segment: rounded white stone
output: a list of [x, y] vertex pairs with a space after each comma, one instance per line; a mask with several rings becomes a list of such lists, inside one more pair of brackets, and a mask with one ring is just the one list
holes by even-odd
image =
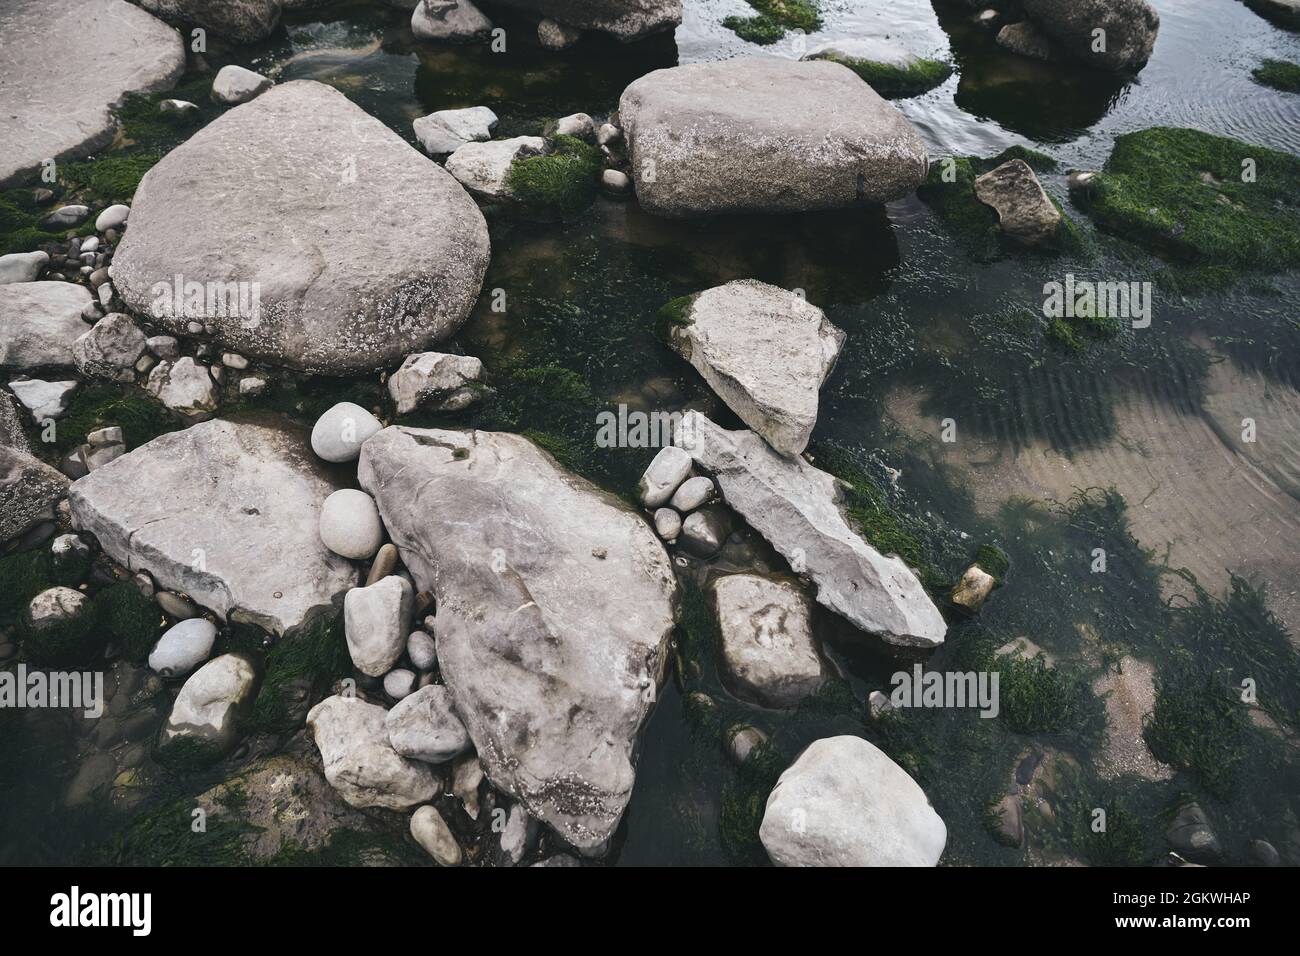
[[435, 641], [426, 631], [416, 630], [409, 635], [407, 643], [407, 654], [414, 666], [421, 671], [428, 671], [433, 668], [437, 661]]
[[383, 678], [384, 691], [395, 700], [401, 700], [410, 695], [416, 687], [416, 676], [412, 671], [399, 668], [391, 671]]
[[148, 666], [157, 673], [165, 677], [174, 677], [186, 674], [208, 659], [217, 636], [217, 627], [211, 622], [199, 616], [181, 621], [167, 630], [158, 641], [148, 659]]
[[122, 204], [116, 204], [108, 207], [99, 214], [95, 223], [96, 232], [104, 232], [110, 228], [116, 228], [127, 222], [130, 212], [130, 208]]
[[322, 542], [335, 553], [352, 560], [364, 560], [373, 557], [383, 542], [383, 527], [378, 510], [372, 498], [364, 492], [353, 489], [341, 489], [331, 494], [323, 503], [319, 521], [319, 531]]
[[311, 435], [311, 445], [314, 452], [322, 459], [332, 462], [343, 462], [354, 461], [359, 457], [361, 444], [383, 427], [377, 418], [364, 408], [351, 402], [341, 402], [327, 410], [316, 422]]

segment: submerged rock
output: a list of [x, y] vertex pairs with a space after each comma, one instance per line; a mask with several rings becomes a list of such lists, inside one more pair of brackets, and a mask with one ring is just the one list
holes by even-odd
[[751, 574], [732, 574], [715, 579], [711, 588], [720, 634], [719, 650], [722, 679], [738, 698], [769, 707], [789, 709], [817, 690], [824, 680], [823, 666], [811, 625], [812, 604], [797, 583]]
[[161, 588], [181, 591], [225, 619], [232, 615], [280, 634], [333, 607], [355, 580], [353, 565], [326, 549], [317, 532], [320, 505], [336, 485], [315, 464], [302, 434], [293, 427], [214, 420], [157, 437], [74, 483], [69, 493], [73, 526], [94, 533], [105, 553], [131, 570], [148, 570]]
[[325, 778], [352, 807], [382, 807], [400, 811], [432, 799], [437, 794], [438, 786], [431, 767], [427, 764], [402, 757], [389, 744], [385, 727], [386, 709], [359, 699], [334, 695], [315, 705], [308, 714], [307, 723], [323, 761]]
[[[112, 282], [127, 305], [178, 334], [199, 319], [221, 345], [242, 355], [329, 375], [374, 370], [452, 334], [464, 321], [479, 292], [490, 251], [485, 221], [474, 202], [448, 174], [334, 89], [311, 80], [283, 83], [210, 123], [149, 170], [135, 193], [131, 221], [112, 264]], [[180, 273], [187, 289], [160, 296], [154, 285], [171, 286]], [[204, 293], [191, 299], [190, 284]]]
[[937, 866], [946, 843], [946, 827], [917, 783], [873, 744], [855, 736], [824, 738], [811, 744], [781, 776], [767, 801], [759, 836], [770, 858], [777, 866]]
[[851, 529], [842, 510], [841, 482], [798, 457], [779, 456], [755, 432], [723, 430], [700, 413], [688, 411], [678, 426], [676, 442], [714, 476], [729, 506], [738, 512], [788, 560], [796, 573], [808, 576], [817, 587], [817, 600], [862, 629], [898, 646], [930, 648], [943, 643], [947, 625], [915, 575], [898, 556], [883, 556]]
[[1144, 0], [1020, 0], [1029, 19], [1067, 54], [1076, 60], [1098, 69], [1120, 72], [1140, 69], [1150, 57], [1160, 25], [1159, 14]]
[[1039, 31], [1032, 22], [1028, 20], [1002, 26], [996, 37], [996, 42], [1005, 49], [1022, 56], [1046, 61], [1054, 58], [1051, 41]]
[[862, 77], [877, 93], [887, 97], [904, 97], [918, 95], [940, 85], [952, 74], [952, 67], [940, 61], [921, 58], [891, 41], [877, 38], [843, 38], [821, 44], [804, 54], [802, 60], [829, 60], [844, 65]]
[[581, 30], [593, 30], [609, 33], [621, 41], [629, 42], [656, 32], [672, 29], [682, 22], [682, 0], [498, 0], [499, 5], [539, 15], [563, 25]]
[[375, 497], [390, 534], [419, 587], [432, 590], [437, 600], [437, 651], [442, 674], [491, 781], [576, 848], [599, 853], [613, 832], [631, 796], [638, 739], [663, 679], [676, 610], [676, 583], [668, 556], [646, 521], [617, 499], [565, 471], [523, 436], [500, 433], [389, 427], [365, 443], [358, 470], [358, 483]]
[[1027, 245], [1037, 245], [1051, 241], [1059, 235], [1063, 216], [1047, 195], [1029, 165], [1020, 159], [1013, 159], [976, 178], [974, 185], [976, 197], [997, 212], [1000, 227], [1003, 233]]
[[907, 195], [925, 180], [928, 164], [924, 143], [909, 121], [848, 68], [832, 62], [800, 62], [765, 57], [692, 64], [654, 71], [631, 83], [621, 96], [619, 111], [631, 158], [632, 176], [641, 206], [655, 215], [685, 217], [723, 213], [812, 211], [889, 201]]
[[118, 124], [111, 112], [128, 92], [165, 90], [173, 86], [185, 70], [185, 50], [178, 32], [126, 0], [9, 0], [0, 6], [0, 89], [4, 90], [6, 108], [0, 111], [0, 189], [18, 185], [37, 172], [46, 159], [62, 161], [94, 152], [112, 142]]
[[755, 280], [737, 280], [696, 295], [668, 327], [669, 344], [695, 367], [728, 407], [779, 452], [795, 456], [804, 450], [817, 420], [819, 390], [835, 363], [846, 336], [826, 319], [825, 314], [800, 296]]
[[85, 286], [59, 281], [29, 282], [0, 284], [0, 369], [30, 370], [46, 367], [74, 367], [73, 345], [88, 330], [81, 313], [94, 301]]

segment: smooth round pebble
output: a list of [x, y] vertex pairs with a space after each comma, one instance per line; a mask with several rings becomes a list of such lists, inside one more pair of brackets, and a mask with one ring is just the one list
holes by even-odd
[[188, 673], [209, 657], [217, 636], [217, 628], [212, 622], [200, 617], [182, 620], [167, 630], [158, 641], [148, 659], [148, 666], [162, 677], [177, 677]]
[[408, 696], [414, 691], [417, 677], [412, 671], [399, 668], [391, 671], [384, 676], [383, 683], [385, 693], [395, 700], [400, 700]]
[[59, 586], [42, 591], [31, 600], [28, 611], [31, 626], [38, 630], [77, 618], [81, 615], [86, 603], [85, 594], [71, 588]]
[[365, 561], [375, 555], [383, 541], [383, 529], [378, 510], [372, 498], [364, 492], [353, 489], [341, 489], [328, 496], [321, 509], [319, 531], [322, 542], [332, 551], [346, 558]]
[[416, 630], [409, 635], [407, 643], [407, 654], [413, 665], [420, 671], [430, 671], [435, 665], [437, 660], [435, 640], [425, 631]]
[[672, 497], [670, 503], [673, 508], [680, 512], [689, 512], [701, 506], [711, 500], [714, 496], [714, 484], [710, 478], [703, 476], [697, 476], [687, 480], [678, 488]]
[[347, 462], [356, 460], [359, 456], [362, 443], [383, 428], [382, 423], [363, 407], [350, 402], [342, 402], [333, 406], [318, 419], [311, 433], [311, 445], [314, 452], [322, 459], [332, 462]]
[[655, 510], [653, 517], [656, 533], [664, 540], [670, 542], [674, 541], [680, 533], [682, 525], [682, 519], [678, 512], [670, 508], [665, 507]]
[[95, 230], [102, 233], [111, 228], [116, 228], [127, 222], [130, 212], [130, 208], [122, 204], [116, 204], [108, 207], [101, 212], [95, 220]]

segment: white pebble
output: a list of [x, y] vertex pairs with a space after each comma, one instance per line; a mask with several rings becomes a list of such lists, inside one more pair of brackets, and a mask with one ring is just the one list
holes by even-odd
[[375, 502], [364, 492], [353, 489], [341, 489], [331, 494], [322, 505], [319, 523], [319, 531], [322, 542], [331, 550], [344, 557], [355, 560], [365, 560], [373, 557], [383, 542], [383, 527]]

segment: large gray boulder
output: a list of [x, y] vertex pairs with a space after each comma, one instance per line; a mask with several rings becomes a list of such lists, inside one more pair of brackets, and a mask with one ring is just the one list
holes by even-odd
[[626, 43], [654, 33], [675, 28], [682, 20], [682, 0], [497, 0], [498, 5], [525, 11], [573, 28], [606, 32]]
[[141, 6], [160, 17], [179, 26], [203, 28], [236, 43], [252, 43], [266, 38], [272, 33], [279, 22], [282, 6], [279, 0], [135, 0]]
[[[67, 494], [69, 482], [63, 474], [35, 458], [27, 449], [25, 438], [20, 445], [17, 441], [12, 445], [0, 444], [0, 543], [16, 538], [41, 522], [54, 518], [54, 506]], [[10, 408], [8, 396], [0, 396]]]
[[38, 171], [45, 160], [61, 161], [93, 152], [111, 143], [117, 126], [111, 112], [128, 92], [171, 89], [185, 70], [185, 52], [178, 32], [126, 0], [8, 0], [0, 6], [0, 139], [0, 189], [18, 185]]
[[89, 329], [80, 314], [93, 300], [86, 286], [60, 281], [38, 281], [0, 285], [0, 370], [30, 370], [45, 367], [74, 367], [73, 345]]
[[1025, 13], [1040, 31], [1074, 59], [1098, 69], [1116, 72], [1123, 72], [1140, 69], [1150, 57], [1160, 25], [1159, 14], [1144, 0], [1021, 0]]
[[307, 723], [322, 758], [325, 778], [352, 807], [379, 807], [400, 810], [431, 800], [438, 792], [437, 781], [429, 764], [402, 757], [389, 745], [385, 724], [385, 708], [361, 700], [336, 695], [321, 701], [308, 712]]
[[631, 83], [622, 94], [619, 113], [630, 153], [637, 198], [647, 211], [661, 216], [684, 217], [723, 213], [773, 213], [831, 209], [893, 200], [911, 193], [927, 177], [927, 149], [912, 124], [849, 68], [826, 60], [801, 62], [763, 57], [684, 65], [652, 72]]
[[680, 421], [674, 443], [690, 453], [696, 463], [712, 473], [729, 506], [741, 515], [789, 561], [792, 569], [816, 584], [818, 602], [836, 612], [864, 631], [881, 636], [888, 643], [906, 647], [933, 648], [943, 643], [947, 625], [916, 576], [898, 556], [883, 556], [851, 529], [842, 508], [842, 482], [799, 457], [787, 458], [776, 453], [753, 431], [725, 431], [696, 410], [688, 412]]
[[437, 600], [437, 652], [443, 677], [490, 779], [573, 846], [599, 853], [617, 826], [632, 792], [639, 734], [651, 712], [664, 672], [676, 611], [676, 582], [668, 556], [648, 524], [621, 501], [568, 473], [525, 437], [502, 433], [388, 427], [363, 444], [357, 480], [376, 500], [390, 535], [419, 588], [432, 590]]
[[[135, 195], [128, 229], [110, 269], [117, 292], [128, 305], [178, 334], [195, 320], [205, 323], [220, 344], [240, 354], [319, 373], [340, 374], [376, 369], [452, 334], [464, 321], [478, 294], [490, 252], [486, 224], [474, 201], [449, 174], [332, 88], [309, 80], [282, 84], [215, 120], [146, 173]], [[186, 297], [164, 294], [178, 273], [201, 288], [231, 291], [193, 315]], [[242, 289], [241, 308], [229, 305]]]
[[804, 750], [779, 779], [767, 802], [759, 836], [770, 858], [778, 866], [833, 866], [876, 867], [937, 865], [946, 843], [946, 826], [930, 804], [924, 792], [906, 772], [872, 744], [853, 735], [819, 739]]
[[252, 622], [278, 634], [293, 630], [318, 613], [329, 611], [355, 582], [357, 572], [351, 563], [327, 550], [317, 533], [320, 505], [337, 486], [332, 476], [310, 454], [303, 434], [290, 426], [212, 420], [180, 431], [164, 434], [74, 482], [69, 494], [74, 527], [94, 533], [105, 553], [132, 570], [149, 570], [160, 587], [183, 592], [222, 617]]
[[819, 309], [793, 293], [755, 280], [737, 280], [696, 295], [668, 328], [669, 344], [695, 367], [728, 407], [781, 454], [796, 455], [804, 451], [817, 420], [819, 389], [834, 366], [845, 337]]

